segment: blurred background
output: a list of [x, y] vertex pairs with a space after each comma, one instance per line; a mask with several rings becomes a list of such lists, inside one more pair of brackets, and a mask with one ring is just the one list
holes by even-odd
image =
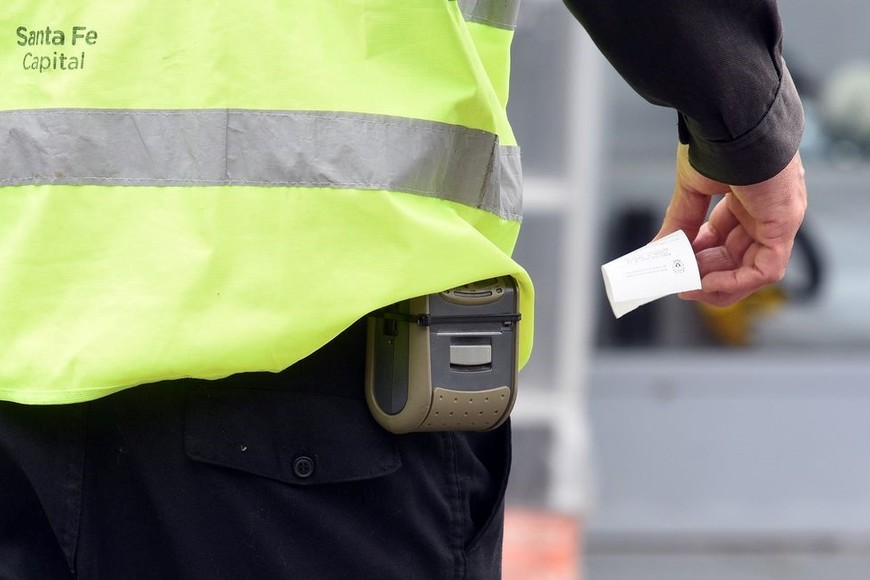
[[657, 229], [673, 185], [673, 158], [677, 140], [675, 112], [650, 105], [634, 94], [603, 59], [559, 0], [524, 0], [516, 37], [510, 112], [524, 154], [526, 217], [516, 255], [537, 282], [536, 354], [521, 376], [523, 389], [514, 414], [515, 465], [510, 490], [504, 578], [584, 578], [590, 580], [866, 580], [870, 575], [870, 264], [866, 221], [870, 220], [870, 50], [863, 23], [870, 21], [870, 4], [857, 0], [780, 0], [780, 10], [786, 32], [785, 55], [804, 100], [808, 123], [802, 147], [811, 205], [787, 278], [778, 286], [728, 310], [704, 310], [670, 296], [615, 321], [605, 300], [599, 265], [648, 242]]

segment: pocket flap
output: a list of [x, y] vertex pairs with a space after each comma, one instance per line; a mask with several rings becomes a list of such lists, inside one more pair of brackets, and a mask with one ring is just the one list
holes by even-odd
[[259, 390], [243, 388], [206, 388], [191, 392], [187, 407], [185, 429], [185, 451], [193, 460], [238, 470], [289, 483], [303, 485], [334, 483], [374, 478], [395, 472], [402, 464], [392, 436], [375, 423], [362, 400], [326, 394], [278, 390]]

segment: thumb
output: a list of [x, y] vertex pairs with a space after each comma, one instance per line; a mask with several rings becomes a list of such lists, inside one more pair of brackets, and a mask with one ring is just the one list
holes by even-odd
[[709, 180], [699, 175], [689, 163], [688, 158], [688, 146], [680, 145], [677, 150], [675, 178], [675, 187], [660, 230], [656, 236], [656, 240], [677, 230], [683, 230], [690, 241], [694, 241], [702, 225], [705, 221], [712, 199], [712, 192], [700, 189], [699, 185], [708, 185]]

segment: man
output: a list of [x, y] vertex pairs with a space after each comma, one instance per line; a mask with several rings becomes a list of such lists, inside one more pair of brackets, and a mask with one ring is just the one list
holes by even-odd
[[[502, 117], [506, 85], [491, 55], [509, 40], [514, 3], [419, 0], [399, 3], [292, 2], [270, 7], [240, 3], [117, 3], [49, 14], [30, 3], [12, 4], [0, 28], [15, 32], [15, 53], [0, 62], [16, 72], [0, 100], [8, 164], [2, 187], [6, 293], [36, 276], [40, 283], [16, 294], [27, 316], [8, 310], [1, 390], [11, 402], [0, 403], [0, 578], [482, 578], [499, 576], [502, 508], [510, 455], [508, 425], [491, 432], [390, 435], [372, 422], [362, 397], [364, 333], [354, 318], [392, 300], [467, 282], [469, 275], [524, 274], [498, 253], [485, 254], [513, 232], [510, 197], [492, 193], [493, 173], [483, 174], [481, 190], [499, 203], [459, 208], [465, 200], [414, 195], [423, 174], [437, 183], [432, 193], [466, 185], [448, 181], [453, 168], [511, 166], [510, 131]], [[724, 305], [781, 276], [806, 203], [797, 145], [802, 127], [799, 101], [780, 58], [779, 23], [774, 2], [568, 2], [612, 62], [644, 96], [681, 112], [676, 190], [661, 233], [683, 228], [695, 240], [704, 288], [685, 297]], [[323, 160], [383, 162], [388, 175], [413, 147], [441, 134], [439, 164], [428, 174], [430, 152], [389, 183], [403, 195], [360, 188], [357, 172], [343, 182]], [[52, 341], [37, 322], [60, 311], [78, 334], [70, 347], [65, 329]], [[90, 324], [77, 324], [69, 305], [86, 304]], [[204, 183], [213, 156], [230, 167]], [[708, 199], [719, 192], [728, 194], [705, 223]], [[166, 342], [143, 338], [154, 324], [166, 335]], [[479, 139], [492, 158], [462, 148]], [[138, 288], [143, 267], [155, 284]], [[46, 368], [20, 362], [43, 355]], [[61, 243], [75, 227], [81, 230], [74, 243]], [[323, 174], [343, 187], [322, 188]], [[401, 215], [420, 228], [405, 232]], [[34, 230], [51, 243], [32, 244]], [[510, 188], [509, 171], [496, 181]], [[71, 272], [86, 255], [88, 268]], [[355, 130], [367, 137], [354, 148]], [[57, 158], [76, 160], [58, 168]]]

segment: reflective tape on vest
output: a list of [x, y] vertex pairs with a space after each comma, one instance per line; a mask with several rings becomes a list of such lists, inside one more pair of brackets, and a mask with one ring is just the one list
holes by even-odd
[[0, 186], [51, 185], [206, 186], [243, 185], [262, 187], [323, 187], [397, 191], [444, 199], [488, 211], [504, 219], [519, 220], [522, 210], [519, 148], [499, 146], [495, 134], [445, 123], [368, 114], [239, 110], [137, 110], [49, 109], [0, 112]]
[[464, 18], [468, 21], [511, 30], [515, 29], [521, 0], [458, 0]]

